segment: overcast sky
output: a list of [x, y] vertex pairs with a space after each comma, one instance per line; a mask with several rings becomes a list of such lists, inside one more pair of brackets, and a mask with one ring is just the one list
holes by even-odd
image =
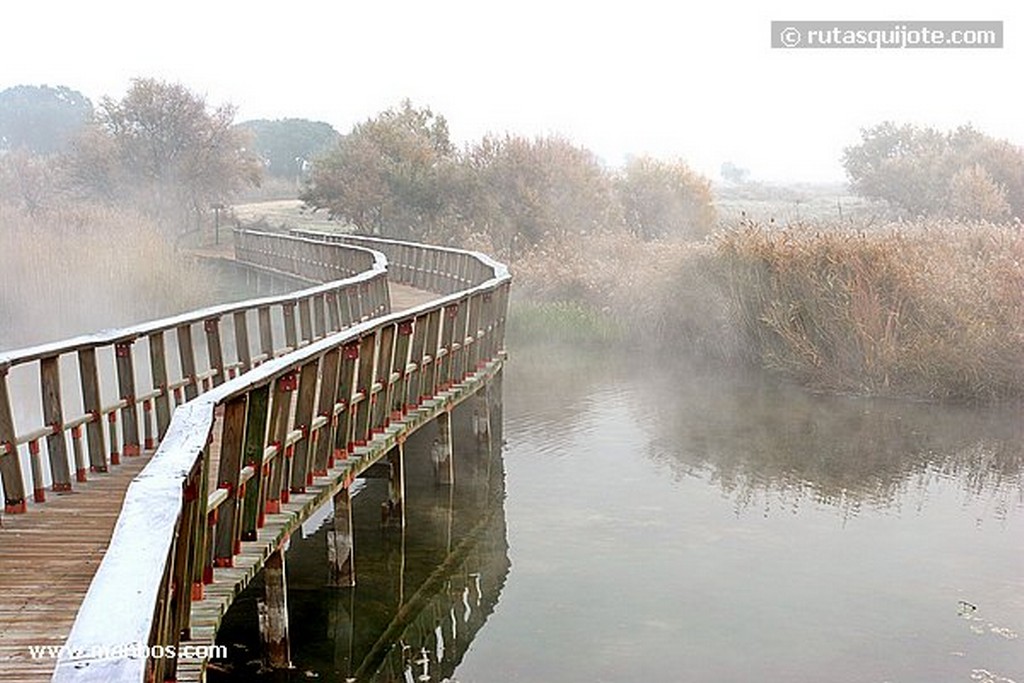
[[[618, 0], [585, 3], [527, 0], [499, 4], [476, 1], [362, 2], [295, 0], [280, 3], [178, 0], [160, 12], [158, 3], [34, 0], [4, 3], [0, 28], [0, 89], [19, 84], [68, 85], [93, 98], [122, 95], [133, 77], [151, 77], [183, 83], [215, 104], [230, 102], [239, 107], [239, 119], [301, 117], [327, 121], [342, 131], [407, 97], [447, 116], [454, 139], [465, 143], [489, 132], [560, 133], [593, 150], [613, 166], [632, 153], [681, 158], [714, 178], [724, 160], [746, 167], [759, 179], [832, 180], [844, 178], [838, 159], [844, 146], [857, 141], [859, 129], [888, 118], [949, 128], [968, 121], [994, 135], [1024, 144], [1021, 87], [1024, 41], [1018, 34], [1024, 3], [866, 0], [847, 3], [709, 0], [691, 8], [678, 1]], [[774, 19], [1004, 20], [1006, 48], [993, 50], [770, 50], [770, 21]]]

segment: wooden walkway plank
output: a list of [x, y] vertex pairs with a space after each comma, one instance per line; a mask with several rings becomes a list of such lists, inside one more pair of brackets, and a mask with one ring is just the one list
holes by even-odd
[[105, 474], [92, 474], [86, 483], [77, 484], [73, 492], [51, 495], [44, 504], [30, 503], [26, 514], [5, 515], [0, 526], [0, 682], [30, 683], [34, 681], [49, 681], [57, 660], [46, 655], [34, 660], [30, 648], [38, 646], [61, 646], [67, 637], [80, 605], [106, 549], [128, 485], [150, 459], [153, 451], [145, 451], [143, 457], [126, 459]]

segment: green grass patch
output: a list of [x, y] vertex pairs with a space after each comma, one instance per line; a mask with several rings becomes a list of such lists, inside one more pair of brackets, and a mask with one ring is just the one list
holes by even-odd
[[510, 342], [516, 344], [552, 344], [593, 347], [606, 347], [620, 342], [625, 336], [621, 323], [608, 312], [597, 310], [580, 302], [564, 301], [545, 302], [529, 301], [515, 301], [510, 305], [507, 333]]

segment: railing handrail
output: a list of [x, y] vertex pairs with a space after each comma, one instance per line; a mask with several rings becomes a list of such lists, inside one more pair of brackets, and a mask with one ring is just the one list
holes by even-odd
[[[321, 241], [276, 233], [236, 231], [235, 242], [237, 261], [277, 275], [325, 279], [330, 281], [284, 294], [213, 306], [128, 327], [0, 353], [0, 473], [6, 513], [27, 512], [27, 490], [38, 504], [46, 500], [47, 464], [51, 488], [58, 492], [71, 490], [73, 481], [86, 482], [89, 471], [106, 472], [110, 464], [118, 464], [121, 455], [136, 455], [159, 439], [169, 425], [172, 407], [194, 398], [201, 390], [354, 323], [388, 311], [387, 259], [381, 252], [352, 245], [328, 247]], [[15, 423], [10, 376], [20, 368], [26, 370], [38, 363], [39, 380], [34, 392], [15, 396], [17, 404], [31, 411], [33, 406], [41, 407], [41, 415], [31, 417], [28, 425]], [[64, 403], [62, 386], [69, 378], [60, 365], [69, 358], [77, 365], [81, 404]], [[116, 386], [101, 382], [100, 353], [114, 356]], [[169, 362], [167, 337], [176, 332], [177, 363]], [[196, 339], [193, 328], [202, 323], [206, 358], [199, 357], [204, 344]], [[224, 336], [220, 328], [225, 317], [233, 321], [234, 335]], [[132, 346], [144, 339], [147, 355]], [[136, 373], [136, 365], [148, 366], [148, 373]], [[288, 249], [273, 249], [285, 242]]]
[[[172, 596], [187, 620], [188, 586], [178, 585], [174, 596], [165, 595], [176, 582], [171, 573], [194, 578], [196, 568], [187, 564], [196, 552], [191, 533], [207, 534], [199, 543], [221, 542], [221, 529], [207, 531], [205, 515], [232, 494], [231, 487], [243, 482], [237, 461], [233, 481], [226, 494], [207, 490], [208, 440], [213, 435], [216, 407], [225, 406], [225, 425], [232, 410], [246, 426], [255, 390], [262, 390], [265, 402], [270, 388], [281, 392], [281, 380], [302, 373], [298, 389], [301, 404], [308, 369], [313, 368], [311, 385], [326, 391], [316, 379], [331, 353], [336, 363], [346, 349], [356, 349], [349, 366], [342, 365], [332, 388], [326, 395], [330, 400], [330, 415], [338, 416], [337, 394], [348, 410], [357, 410], [348, 400], [359, 401], [360, 416], [351, 418], [365, 438], [377, 425], [368, 400], [379, 371], [383, 370], [385, 384], [398, 382], [423, 368], [416, 381], [425, 382], [428, 363], [435, 385], [412, 384], [382, 403], [386, 415], [396, 397], [404, 400], [410, 391], [429, 385], [434, 392], [438, 379], [467, 374], [472, 361], [490, 360], [500, 353], [510, 275], [504, 266], [473, 252], [451, 250], [463, 258], [471, 258], [490, 269], [490, 277], [418, 307], [370, 319], [254, 368], [178, 407], [165, 437], [153, 458], [130, 485], [109, 546], [80, 609], [55, 672], [53, 681], [143, 681], [156, 663], [146, 656], [113, 658], [89, 655], [112, 646], [141, 652], [148, 646], [176, 642], [182, 625], [175, 621], [168, 625]], [[266, 462], [265, 447], [275, 434], [290, 433], [297, 416], [285, 408], [284, 431], [274, 429], [279, 397], [273, 394], [273, 416], [263, 405], [263, 433], [257, 443], [261, 470]], [[405, 356], [393, 372], [390, 359], [383, 365], [385, 339], [390, 339], [387, 354], [397, 356], [403, 326], [417, 340], [404, 342]], [[418, 344], [421, 355], [407, 363]], [[304, 438], [316, 429], [303, 424]], [[283, 450], [284, 442], [278, 441], [274, 458]], [[344, 385], [341, 376], [347, 366], [349, 374]], [[353, 388], [364, 394], [358, 400], [353, 396]], [[187, 526], [199, 515], [199, 525]], [[443, 361], [445, 371], [436, 370]]]
[[[339, 281], [332, 281], [284, 294], [255, 298], [227, 304], [220, 304], [141, 323], [12, 350], [0, 351], [0, 369], [13, 367], [19, 364], [36, 361], [42, 358], [74, 353], [84, 348], [102, 346], [110, 346], [123, 341], [130, 341], [159, 331], [169, 331], [188, 323], [200, 323], [208, 319], [258, 307], [298, 301], [309, 296], [329, 291], [335, 287]], [[347, 282], [356, 283], [368, 280], [387, 271], [387, 259], [381, 252], [359, 246], [349, 246], [353, 251], [362, 252], [371, 260], [368, 268], [343, 279]], [[280, 234], [255, 231], [244, 231], [249, 234], [278, 237]], [[281, 272], [284, 276], [300, 277], [293, 274]], [[306, 238], [311, 244], [317, 241]]]

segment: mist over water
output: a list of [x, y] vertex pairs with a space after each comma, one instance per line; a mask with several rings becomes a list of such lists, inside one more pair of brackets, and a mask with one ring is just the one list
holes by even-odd
[[[512, 346], [504, 380], [503, 497], [481, 507], [479, 481], [457, 476], [452, 496], [434, 486], [410, 445], [406, 535], [380, 529], [378, 512], [385, 482], [371, 479], [355, 500], [357, 589], [326, 589], [323, 531], [293, 542], [291, 617], [296, 626], [291, 674], [260, 674], [252, 592], [229, 614], [220, 638], [233, 653], [218, 669], [215, 680], [346, 680], [362, 662], [357, 681], [407, 680], [422, 647], [428, 652], [428, 680], [470, 682], [676, 680], [781, 681], [1022, 681], [1024, 586], [1024, 436], [1019, 405], [981, 409], [818, 395], [753, 374], [705, 367], [679, 358], [628, 360], [621, 354], [582, 353], [577, 349]], [[489, 530], [453, 562], [453, 550], [481, 522]], [[463, 595], [469, 602], [474, 621], [461, 621]], [[480, 460], [463, 452], [462, 467], [479, 467]]]
[[983, 410], [815, 395], [754, 376], [689, 367], [678, 359], [631, 365], [618, 356], [592, 358], [514, 348], [506, 377], [507, 491], [506, 511], [512, 569], [498, 608], [457, 673], [458, 681], [611, 680], [967, 681], [989, 674], [1021, 680], [1024, 652], [1019, 635], [1024, 627], [1024, 554], [1018, 541], [1024, 531], [1024, 450], [1019, 407]]

